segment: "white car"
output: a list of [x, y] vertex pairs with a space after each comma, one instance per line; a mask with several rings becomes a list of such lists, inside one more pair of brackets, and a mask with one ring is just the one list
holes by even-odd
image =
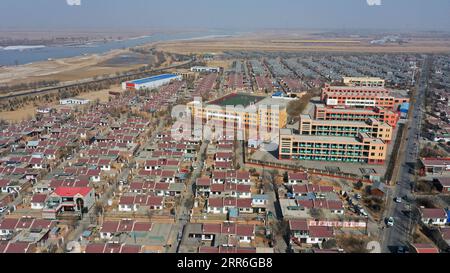
[[402, 201], [403, 200], [399, 197], [397, 197], [394, 199], [396, 203], [401, 203]]
[[394, 218], [393, 217], [389, 217], [387, 220], [386, 224], [388, 225], [386, 226], [392, 227], [394, 224]]
[[365, 216], [363, 217], [368, 217], [367, 211], [366, 213], [364, 209], [361, 209], [360, 211], [360, 215]]
[[0, 213], [5, 213], [3, 212], [7, 211], [8, 207], [4, 206], [6, 207], [0, 207]]

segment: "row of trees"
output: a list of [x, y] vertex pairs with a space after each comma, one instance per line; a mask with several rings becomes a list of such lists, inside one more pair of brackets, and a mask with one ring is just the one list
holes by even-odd
[[0, 88], [0, 93], [5, 93], [18, 91], [25, 90], [41, 88], [55, 86], [61, 82], [58, 80], [43, 80], [41, 81], [31, 82], [27, 83], [23, 83], [11, 85], [1, 85]]

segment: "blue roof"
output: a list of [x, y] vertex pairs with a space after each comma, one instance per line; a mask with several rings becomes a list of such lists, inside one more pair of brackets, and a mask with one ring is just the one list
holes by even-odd
[[403, 108], [409, 108], [410, 104], [406, 102], [404, 103], [402, 103], [400, 107]]
[[150, 82], [152, 82], [165, 79], [173, 78], [177, 76], [178, 75], [172, 74], [161, 74], [163, 75], [159, 75], [146, 78], [134, 80], [129, 82], [136, 84], [142, 84]]
[[282, 96], [285, 94], [281, 91], [279, 91], [275, 93], [271, 96]]
[[231, 217], [237, 217], [239, 214], [237, 208], [229, 208], [228, 210], [230, 218]]
[[268, 199], [268, 195], [264, 194], [255, 194], [257, 195], [252, 195], [252, 199], [258, 199], [263, 200]]

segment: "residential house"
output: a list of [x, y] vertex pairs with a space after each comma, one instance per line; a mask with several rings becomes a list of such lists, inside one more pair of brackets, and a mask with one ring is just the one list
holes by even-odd
[[312, 244], [321, 244], [326, 241], [331, 239], [335, 236], [333, 227], [323, 226], [310, 226], [308, 220], [304, 219], [300, 220], [289, 220], [289, 226], [291, 239], [295, 242], [301, 243]]
[[420, 210], [421, 216], [421, 220], [424, 224], [433, 225], [437, 225], [442, 226], [446, 224], [448, 218], [447, 213], [445, 209], [439, 208], [421, 208]]
[[306, 172], [304, 172], [290, 173], [292, 172], [288, 173], [288, 180], [287, 184], [290, 185], [300, 184], [307, 183], [308, 181], [308, 176]]

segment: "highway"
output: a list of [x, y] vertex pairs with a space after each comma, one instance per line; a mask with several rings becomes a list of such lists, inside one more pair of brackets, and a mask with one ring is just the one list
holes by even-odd
[[[412, 106], [413, 108], [409, 115], [409, 120], [406, 124], [405, 140], [404, 147], [400, 150], [398, 174], [392, 177], [397, 179], [392, 183], [397, 183], [393, 189], [387, 195], [387, 206], [385, 212], [385, 217], [393, 217], [395, 221], [394, 227], [386, 227], [383, 219], [383, 228], [381, 249], [383, 253], [396, 252], [399, 246], [407, 247], [409, 241], [411, 241], [411, 230], [415, 222], [414, 215], [409, 209], [410, 208], [415, 211], [413, 192], [415, 179], [414, 168], [419, 156], [419, 142], [422, 119], [423, 115], [426, 92], [428, 87], [429, 69], [431, 62], [432, 64], [431, 56], [427, 56], [420, 77], [417, 88], [416, 99]], [[402, 203], [394, 202], [394, 197], [402, 197]]]

